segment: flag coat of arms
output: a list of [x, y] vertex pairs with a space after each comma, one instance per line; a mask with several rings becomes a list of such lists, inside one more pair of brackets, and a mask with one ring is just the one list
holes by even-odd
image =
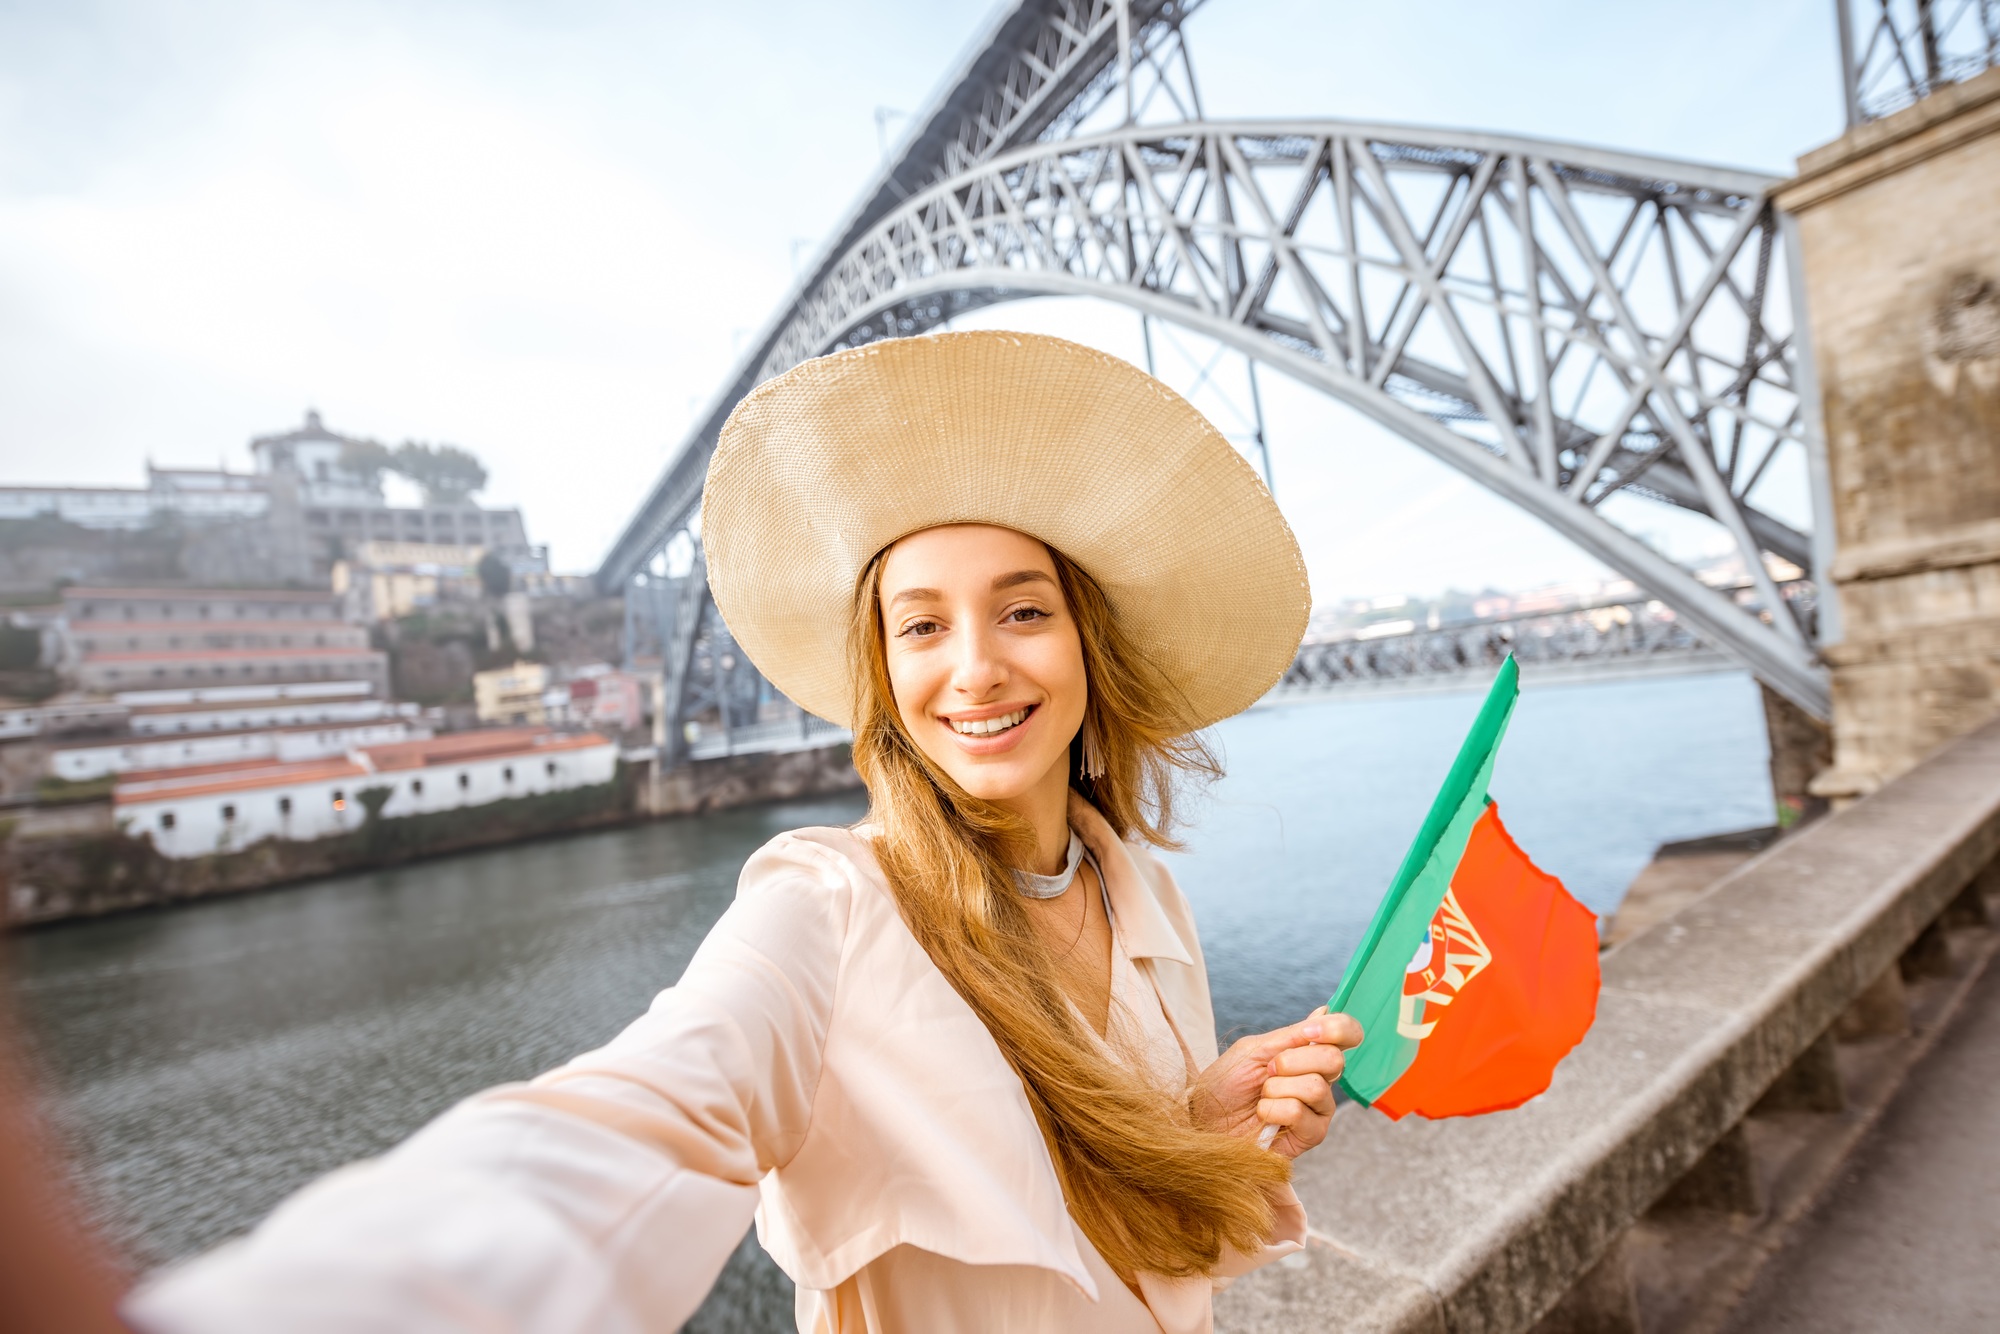
[[1363, 1044], [1348, 1054], [1340, 1085], [1352, 1098], [1398, 1119], [1411, 1111], [1430, 1118], [1479, 1114], [1518, 1106], [1547, 1088], [1557, 1064], [1579, 1042], [1594, 1020], [1599, 984], [1596, 918], [1514, 844], [1487, 792], [1499, 746], [1518, 695], [1518, 668], [1511, 655], [1502, 666], [1437, 798], [1349, 964], [1328, 1009], [1353, 1015], [1365, 1032]]

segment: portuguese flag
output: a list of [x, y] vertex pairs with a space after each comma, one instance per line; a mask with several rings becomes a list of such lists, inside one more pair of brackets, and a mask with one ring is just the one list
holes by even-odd
[[1504, 663], [1417, 837], [1347, 967], [1328, 1009], [1351, 1014], [1364, 1027], [1364, 1043], [1348, 1054], [1341, 1085], [1352, 1098], [1398, 1119], [1412, 1111], [1429, 1118], [1480, 1114], [1518, 1106], [1548, 1088], [1556, 1064], [1581, 1040], [1594, 1019], [1599, 982], [1596, 918], [1523, 853], [1505, 829], [1487, 792], [1498, 748], [1518, 695], [1518, 669], [1511, 655]]

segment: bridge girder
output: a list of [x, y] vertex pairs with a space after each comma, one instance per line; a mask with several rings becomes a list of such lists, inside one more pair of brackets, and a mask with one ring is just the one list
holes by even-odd
[[[825, 350], [927, 331], [981, 305], [1039, 295], [1094, 296], [1195, 331], [1349, 405], [1526, 509], [1675, 609], [1698, 632], [1808, 711], [1825, 718], [1830, 707], [1805, 580], [1773, 574], [1765, 552], [1810, 572], [1824, 597], [1831, 529], [1822, 519], [1809, 535], [1763, 502], [1779, 474], [1823, 516], [1827, 486], [1811, 360], [1794, 300], [1788, 223], [1767, 202], [1774, 179], [1752, 173], [1502, 135], [1326, 120], [1191, 121], [1068, 135], [1053, 121], [1043, 141], [1003, 147], [841, 233], [846, 249], [822, 262], [773, 321], [600, 573], [607, 587], [627, 580], [696, 513], [708, 452], [727, 409], [755, 384]], [[1740, 558], [1746, 589], [1719, 591], [1660, 553], [1605, 505], [1630, 492], [1714, 518]], [[1161, 20], [1146, 41], [1179, 40], [1178, 27]]]
[[1188, 86], [1181, 25], [1205, 0], [1014, 0], [1001, 6], [986, 33], [918, 116], [892, 158], [883, 165], [751, 345], [601, 564], [596, 582], [607, 593], [623, 588], [686, 526], [696, 511], [709, 453], [731, 408], [763, 378], [759, 369], [799, 303], [818, 288], [855, 242], [906, 199], [991, 157], [1045, 137], [1060, 139], [1123, 91], [1135, 110], [1150, 101], [1183, 115], [1199, 113], [1175, 88]]

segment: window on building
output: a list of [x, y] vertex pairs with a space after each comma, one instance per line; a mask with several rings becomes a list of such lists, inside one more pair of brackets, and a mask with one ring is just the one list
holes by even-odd
[[332, 795], [332, 807], [337, 812], [345, 810], [347, 805], [343, 790], [333, 790]]
[[514, 772], [513, 767], [509, 766], [503, 768], [503, 781], [510, 783], [514, 780]]
[[411, 783], [412, 794], [421, 795], [424, 791], [422, 779], [413, 779]]
[[461, 789], [469, 789], [470, 783], [469, 773], [461, 772], [458, 776], [458, 784]]
[[557, 769], [555, 762], [548, 760], [545, 764], [545, 770], [548, 776], [552, 777], [555, 776]]
[[292, 810], [292, 799], [288, 796], [281, 796], [278, 800], [277, 807], [281, 816], [289, 816]]
[[234, 820], [236, 816], [236, 808], [234, 804], [224, 804], [221, 808], [221, 814], [222, 818], [226, 823]]
[[159, 823], [162, 830], [172, 830], [176, 824], [176, 816], [174, 812], [168, 811], [161, 814]]

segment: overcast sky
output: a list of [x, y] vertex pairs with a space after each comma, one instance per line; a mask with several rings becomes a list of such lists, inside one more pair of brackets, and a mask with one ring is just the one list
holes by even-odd
[[[292, 426], [311, 405], [342, 433], [458, 443], [479, 453], [494, 474], [486, 503], [518, 504], [562, 570], [590, 570], [789, 281], [796, 253], [821, 239], [878, 161], [876, 108], [916, 109], [989, 15], [985, 0], [863, 0], [716, 5], [626, 0], [314, 0], [0, 0], [0, 480], [137, 485], [144, 463], [248, 467], [247, 438]], [[1490, 0], [1211, 0], [1189, 23], [1196, 67], [1210, 115], [1331, 115], [1504, 130], [1777, 171], [1841, 128], [1831, 0], [1635, 0], [1497, 4]], [[1520, 587], [1596, 569], [1558, 537], [1342, 408], [1266, 374], [1277, 492], [1306, 548], [1318, 597], [1433, 591], [1449, 585]], [[1137, 357], [1133, 317], [1082, 303], [1024, 303], [983, 314], [979, 323], [1062, 331]]]

